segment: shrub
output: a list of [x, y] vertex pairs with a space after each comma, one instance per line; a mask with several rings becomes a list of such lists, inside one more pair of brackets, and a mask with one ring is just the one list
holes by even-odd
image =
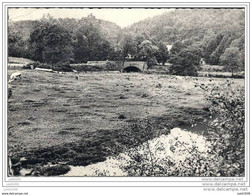
[[65, 174], [69, 171], [70, 171], [70, 167], [67, 165], [56, 165], [52, 166], [46, 166], [42, 167], [38, 166], [34, 168], [35, 175], [50, 176], [56, 176], [60, 175]]
[[219, 86], [214, 85], [210, 87], [203, 85], [198, 85], [207, 92], [207, 100], [211, 102], [210, 111], [218, 117], [214, 121], [210, 122], [210, 129], [208, 129], [212, 142], [212, 151], [215, 151], [216, 157], [219, 161], [219, 166], [220, 172], [222, 176], [244, 176], [245, 166], [245, 131], [244, 127], [245, 117], [245, 94], [244, 87], [240, 87], [235, 90], [232, 88], [232, 84], [230, 80], [227, 80], [225, 85]]
[[158, 64], [158, 63], [155, 56], [151, 57], [153, 58], [148, 58], [146, 61], [149, 68], [150, 68]]
[[26, 69], [31, 69], [32, 64], [35, 70], [36, 67], [37, 68], [39, 68], [52, 69], [52, 65], [46, 63], [34, 62], [32, 63], [30, 63], [24, 66], [23, 68]]
[[30, 63], [23, 67], [25, 69], [31, 69], [32, 64], [34, 68], [39, 68], [52, 69], [56, 71], [71, 72], [73, 71], [73, 68], [71, 67], [69, 62], [61, 62], [54, 64], [43, 63], [37, 62], [32, 62], [34, 63]]
[[24, 66], [23, 69], [31, 69], [31, 65], [32, 66], [35, 68], [41, 66], [41, 63], [37, 62], [31, 62], [33, 63], [29, 63]]
[[197, 74], [198, 69], [197, 67], [193, 65], [189, 67], [184, 67], [181, 65], [172, 65], [169, 69], [170, 73], [174, 75], [189, 76], [198, 76], [198, 72]]
[[56, 71], [71, 72], [73, 71], [73, 68], [71, 67], [69, 62], [60, 62], [58, 63], [54, 65], [53, 65], [52, 69]]
[[[207, 154], [210, 149], [210, 143], [203, 136], [199, 135], [186, 131], [176, 128], [172, 129], [170, 134], [166, 135], [161, 135], [160, 137], [150, 140], [148, 140], [139, 146], [134, 148], [132, 148], [124, 153], [124, 160], [122, 164], [121, 169], [125, 171], [130, 176], [217, 176], [220, 174], [217, 168], [219, 163], [216, 159], [214, 154]], [[146, 136], [148, 139], [148, 130]]]
[[80, 72], [83, 71], [101, 71], [102, 69], [102, 68], [98, 66], [94, 66], [85, 64], [82, 65], [74, 66], [74, 69]]
[[121, 66], [119, 62], [107, 62], [105, 68], [105, 70], [112, 71], [119, 71]]

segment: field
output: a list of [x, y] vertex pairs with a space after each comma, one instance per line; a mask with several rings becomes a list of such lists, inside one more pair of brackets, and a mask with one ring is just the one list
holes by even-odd
[[30, 63], [35, 62], [33, 61], [25, 58], [9, 57], [8, 58], [8, 69], [21, 69], [26, 65]]
[[[208, 103], [205, 98], [203, 89], [195, 87], [195, 83], [214, 84], [223, 84], [228, 80], [223, 78], [185, 77], [163, 75], [132, 73], [107, 72], [91, 73], [80, 73], [78, 81], [73, 73], [63, 74], [22, 70], [22, 80], [15, 80], [12, 84], [12, 95], [8, 100], [8, 149], [13, 163], [18, 162], [20, 158], [24, 157], [28, 160], [26, 166], [28, 168], [45, 165], [49, 163], [63, 163], [69, 165], [80, 165], [84, 166], [98, 162], [104, 161], [106, 157], [118, 154], [126, 149], [145, 141], [145, 132], [138, 128], [143, 120], [147, 120], [152, 128], [152, 137], [156, 137], [162, 134], [169, 134], [170, 129], [177, 127], [199, 134], [203, 134], [207, 123], [211, 117], [208, 111]], [[244, 79], [234, 79], [234, 87], [244, 86]], [[9, 70], [8, 75], [16, 71]]]

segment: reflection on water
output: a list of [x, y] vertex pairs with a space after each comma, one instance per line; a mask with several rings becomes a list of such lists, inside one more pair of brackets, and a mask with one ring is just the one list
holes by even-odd
[[169, 135], [162, 135], [159, 137], [144, 143], [136, 148], [132, 148], [125, 152], [118, 155], [114, 157], [108, 157], [106, 161], [86, 166], [69, 166], [71, 167], [70, 171], [66, 174], [61, 176], [126, 176], [128, 175], [126, 167], [130, 165], [133, 161], [135, 160], [131, 158], [136, 154], [144, 156], [148, 159], [148, 158], [153, 160], [151, 161], [156, 163], [160, 166], [162, 166], [162, 163], [167, 163], [167, 158], [176, 168], [176, 164], [182, 163], [191, 156], [200, 154], [203, 158], [210, 154], [206, 152], [210, 151], [210, 143], [206, 141], [206, 137], [178, 128], [174, 128]]

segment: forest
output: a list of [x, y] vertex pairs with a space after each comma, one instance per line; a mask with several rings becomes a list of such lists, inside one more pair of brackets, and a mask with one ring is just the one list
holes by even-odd
[[[124, 61], [128, 60], [137, 61], [146, 61], [150, 67], [157, 64], [164, 65], [167, 61], [174, 65], [170, 69], [171, 73], [183, 75], [195, 75], [200, 68], [200, 59], [204, 59], [207, 64], [214, 65], [224, 65], [227, 71], [240, 71], [244, 70], [245, 40], [245, 17], [244, 10], [240, 9], [178, 9], [135, 23], [125, 28], [121, 28], [114, 23], [95, 18], [92, 14], [87, 17], [79, 19], [68, 18], [64, 19], [56, 19], [46, 14], [42, 19], [33, 21], [31, 20], [27, 21], [9, 22], [8, 31], [8, 55], [15, 57], [25, 57], [40, 62], [52, 64], [61, 62], [78, 63], [85, 63], [89, 61], [111, 60], [118, 61]], [[168, 52], [167, 45], [172, 45], [172, 49]]]

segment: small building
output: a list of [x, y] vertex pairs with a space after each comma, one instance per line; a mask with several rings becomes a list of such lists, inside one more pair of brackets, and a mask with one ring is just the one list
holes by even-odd
[[166, 45], [168, 52], [170, 51], [173, 45]]
[[167, 50], [169, 55], [171, 54], [171, 50], [173, 46], [174, 45], [166, 45]]
[[206, 65], [205, 59], [203, 58], [201, 58], [200, 61], [200, 65], [204, 65], [202, 66]]

